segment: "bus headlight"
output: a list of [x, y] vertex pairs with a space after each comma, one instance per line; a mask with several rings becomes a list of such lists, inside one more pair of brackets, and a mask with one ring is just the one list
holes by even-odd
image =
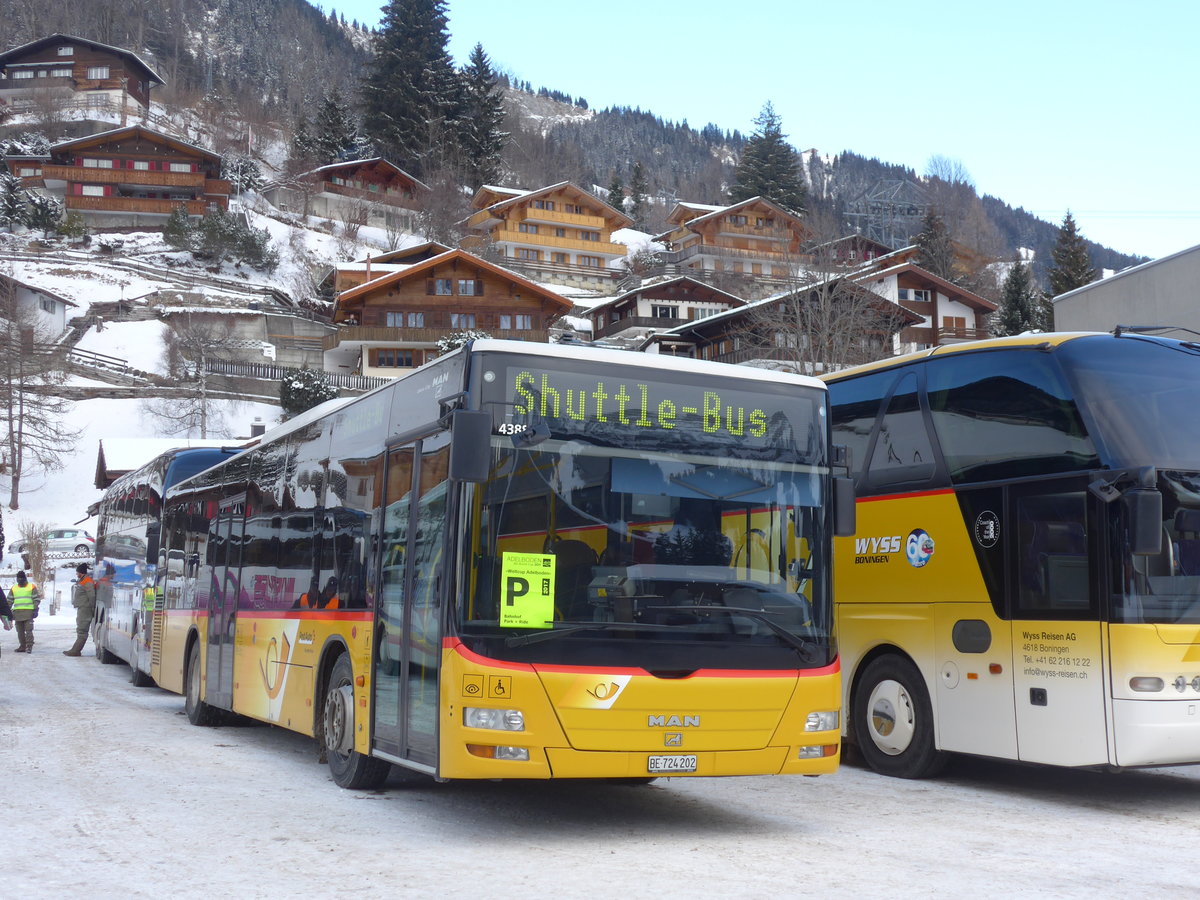
[[839, 729], [839, 713], [836, 709], [832, 711], [821, 711], [811, 712], [807, 715], [805, 727], [806, 732], [828, 731]]
[[1158, 692], [1163, 690], [1164, 686], [1163, 678], [1150, 676], [1136, 676], [1130, 678], [1129, 683], [1131, 690], [1138, 692]]
[[520, 710], [464, 707], [463, 712], [463, 724], [468, 727], [493, 730], [512, 731], [524, 731], [525, 727], [523, 714]]

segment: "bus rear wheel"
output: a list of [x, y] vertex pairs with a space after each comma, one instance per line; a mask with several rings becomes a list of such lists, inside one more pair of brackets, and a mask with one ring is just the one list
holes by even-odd
[[214, 724], [216, 717], [216, 710], [200, 698], [202, 685], [199, 648], [194, 645], [189, 652], [187, 658], [185, 692], [185, 710], [190, 723], [197, 726], [206, 726]]
[[853, 699], [853, 723], [855, 740], [867, 764], [880, 774], [905, 778], [923, 778], [938, 774], [948, 761], [948, 754], [935, 748], [931, 704], [920, 671], [908, 660], [894, 654], [874, 659], [864, 670]]
[[390, 772], [390, 763], [361, 754], [353, 749], [355, 729], [355, 708], [353, 688], [353, 668], [348, 654], [341, 654], [335, 663], [330, 676], [323, 706], [323, 739], [330, 772], [336, 784], [346, 789], [372, 789], [382, 785]]

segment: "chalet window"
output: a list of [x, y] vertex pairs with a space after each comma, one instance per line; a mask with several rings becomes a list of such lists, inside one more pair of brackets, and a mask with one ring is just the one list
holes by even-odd
[[458, 329], [474, 329], [476, 326], [476, 317], [474, 313], [450, 313], [450, 319], [451, 327]]
[[582, 215], [586, 214], [585, 208], [583, 206], [575, 204], [565, 204], [564, 207], [565, 212], [578, 215]]
[[407, 327], [414, 328], [421, 328], [425, 326], [425, 319], [424, 312], [408, 312], [406, 315], [406, 321]]
[[601, 267], [603, 266], [603, 262], [602, 257], [586, 255], [579, 255], [577, 259], [579, 264], [584, 266]]
[[140, 161], [136, 160], [132, 162], [132, 169], [137, 170], [146, 171], [150, 169], [150, 163], [147, 161]]
[[737, 226], [745, 226], [747, 223], [747, 217], [743, 215], [730, 215], [726, 218], [729, 224]]
[[459, 279], [457, 286], [457, 294], [465, 296], [483, 296], [483, 285], [481, 281], [474, 279]]
[[452, 295], [452, 279], [446, 278], [436, 278], [430, 280], [428, 293], [441, 296], [447, 296]]
[[580, 231], [579, 234], [581, 240], [588, 241], [600, 241], [600, 233], [593, 231]]
[[80, 195], [85, 196], [90, 196], [101, 197], [105, 195], [105, 191], [104, 186], [98, 185], [80, 185]]
[[184, 162], [183, 163], [177, 162], [171, 162], [169, 165], [169, 172], [185, 173], [189, 173], [193, 171], [193, 164]]
[[566, 238], [566, 228], [555, 228], [554, 232], [554, 236], [558, 238]]
[[403, 327], [404, 314], [402, 312], [392, 311], [385, 311], [385, 327]]
[[61, 46], [57, 48], [57, 55], [61, 57], [70, 56], [74, 56], [74, 48], [70, 46]]
[[110, 66], [91, 66], [87, 68], [87, 78], [91, 80], [104, 80], [110, 77]]
[[566, 265], [568, 261], [568, 257], [566, 253], [558, 252], [552, 253], [552, 262]]
[[532, 321], [532, 316], [520, 314], [516, 315], [502, 314], [499, 316], [500, 330], [531, 330], [533, 326]]
[[519, 232], [523, 233], [536, 234], [538, 233], [538, 226], [533, 224], [523, 222], [519, 224]]
[[540, 251], [529, 249], [517, 249], [517, 258], [525, 260], [530, 260], [535, 261], [540, 260]]
[[48, 73], [47, 70], [37, 70], [36, 76], [40, 78], [46, 78]]
[[33, 177], [40, 176], [42, 172], [41, 168], [29, 167], [19, 167], [17, 173], [19, 176], [26, 177]]
[[756, 227], [774, 227], [774, 222], [773, 218], [756, 217]]
[[930, 292], [926, 290], [907, 289], [901, 288], [898, 291], [898, 299], [902, 301], [907, 300], [928, 302], [930, 299]]
[[652, 305], [651, 310], [652, 317], [674, 319], [679, 318], [679, 308], [671, 305]]
[[86, 168], [93, 168], [110, 169], [114, 168], [114, 161], [110, 159], [105, 159], [85, 158], [82, 165]]
[[613, 310], [610, 314], [610, 319], [611, 323], [619, 323], [621, 315], [619, 311]]
[[555, 202], [551, 200], [535, 200], [532, 204], [533, 208], [550, 211], [555, 211]]
[[405, 349], [386, 348], [375, 351], [375, 367], [405, 367], [410, 368], [414, 366], [414, 351]]
[[12, 69], [10, 73], [11, 78], [15, 80], [20, 79], [30, 79], [34, 78], [34, 72], [30, 69]]
[[50, 69], [50, 77], [71, 77], [72, 73], [72, 69], [68, 68], [59, 68], [55, 69]]
[[56, 305], [55, 301], [49, 298], [41, 297], [40, 296], [39, 301], [40, 308], [44, 311], [51, 314], [55, 313], [56, 309]]

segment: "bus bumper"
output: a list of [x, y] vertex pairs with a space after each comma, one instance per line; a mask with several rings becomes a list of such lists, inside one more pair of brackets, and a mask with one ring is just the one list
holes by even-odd
[[1156, 766], [1187, 764], [1200, 762], [1200, 699], [1140, 701], [1114, 699], [1113, 704], [1115, 763], [1121, 767]]

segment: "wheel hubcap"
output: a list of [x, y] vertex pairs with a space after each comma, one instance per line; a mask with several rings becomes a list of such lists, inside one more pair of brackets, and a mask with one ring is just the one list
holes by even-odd
[[352, 745], [352, 726], [353, 692], [351, 685], [343, 685], [329, 691], [325, 707], [325, 741], [327, 749], [342, 754], [348, 753]]
[[915, 712], [911, 698], [903, 685], [893, 680], [888, 680], [878, 683], [871, 693], [868, 703], [868, 729], [873, 743], [884, 753], [894, 756], [903, 753], [911, 744], [915, 731]]

